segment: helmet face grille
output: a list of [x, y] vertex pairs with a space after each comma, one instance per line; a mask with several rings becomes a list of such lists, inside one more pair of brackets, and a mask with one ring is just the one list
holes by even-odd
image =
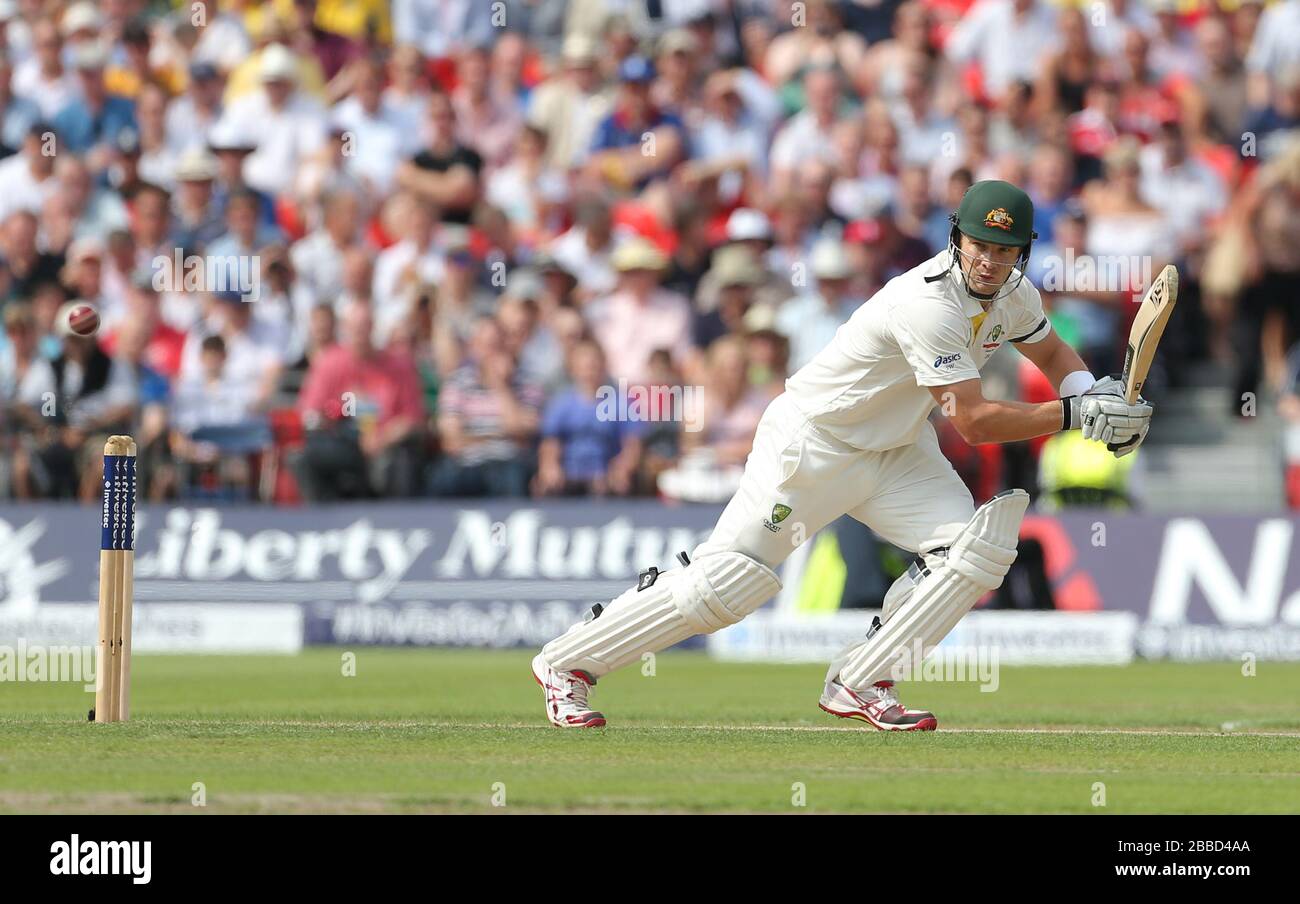
[[986, 296], [972, 291], [960, 263], [961, 258], [959, 248], [962, 231], [959, 225], [959, 212], [955, 211], [948, 216], [951, 227], [949, 241], [949, 249], [952, 260], [951, 264], [957, 268], [962, 283], [962, 287], [971, 297], [995, 301], [1008, 296], [1016, 290], [1024, 279], [1032, 247], [1032, 240], [1037, 238], [1037, 232], [1031, 232], [1031, 240], [1024, 245], [1014, 265], [1019, 274], [1015, 281], [1010, 280], [991, 296]]

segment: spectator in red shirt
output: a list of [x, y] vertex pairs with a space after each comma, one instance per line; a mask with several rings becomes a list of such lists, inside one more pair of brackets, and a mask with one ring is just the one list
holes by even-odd
[[142, 268], [133, 275], [128, 299], [126, 316], [118, 326], [101, 340], [101, 347], [111, 356], [115, 355], [119, 338], [124, 328], [132, 324], [139, 324], [148, 337], [141, 360], [152, 369], [170, 380], [179, 374], [187, 335], [165, 322], [161, 316], [160, 297], [152, 284], [152, 272]]
[[314, 501], [382, 496], [414, 496], [423, 462], [427, 431], [426, 411], [418, 373], [409, 356], [396, 349], [377, 349], [373, 343], [373, 315], [368, 305], [353, 302], [343, 311], [341, 343], [319, 351], [311, 364], [298, 401], [306, 429], [305, 446], [297, 467], [300, 486], [305, 498]]

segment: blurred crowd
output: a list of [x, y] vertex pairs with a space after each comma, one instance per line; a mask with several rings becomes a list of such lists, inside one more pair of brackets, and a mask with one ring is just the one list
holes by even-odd
[[[1119, 371], [1138, 278], [1096, 279], [1078, 261], [1138, 261], [1135, 270], [1179, 264], [1183, 290], [1153, 390], [1213, 362], [1239, 393], [1281, 394], [1297, 382], [1300, 292], [1300, 0], [437, 0], [199, 0], [171, 5], [130, 0], [0, 0], [0, 497], [94, 499], [104, 437], [128, 432], [138, 440], [144, 498], [230, 498], [285, 502], [384, 497], [660, 494], [681, 499], [727, 499], [765, 405], [878, 287], [947, 246], [950, 214], [972, 181], [999, 177], [1024, 186], [1036, 204], [1037, 239], [1030, 268], [1056, 328], [1098, 374]], [[941, 430], [953, 460], [978, 496], [1040, 469], [1043, 445], [975, 450]], [[1008, 353], [990, 375], [1008, 397], [1054, 397]], [[101, 313], [96, 335], [74, 334], [67, 314], [82, 303]]]

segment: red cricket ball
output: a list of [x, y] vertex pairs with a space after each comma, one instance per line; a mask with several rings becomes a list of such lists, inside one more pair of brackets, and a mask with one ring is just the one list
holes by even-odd
[[96, 309], [92, 305], [83, 304], [75, 307], [68, 313], [68, 324], [71, 331], [77, 335], [86, 336], [94, 335], [100, 324], [100, 318]]

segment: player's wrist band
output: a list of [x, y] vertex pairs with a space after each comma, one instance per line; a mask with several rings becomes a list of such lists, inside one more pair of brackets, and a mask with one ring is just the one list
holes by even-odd
[[1062, 406], [1062, 431], [1067, 430], [1078, 429], [1081, 425], [1080, 407], [1076, 402], [1078, 396], [1073, 395], [1060, 398]]

